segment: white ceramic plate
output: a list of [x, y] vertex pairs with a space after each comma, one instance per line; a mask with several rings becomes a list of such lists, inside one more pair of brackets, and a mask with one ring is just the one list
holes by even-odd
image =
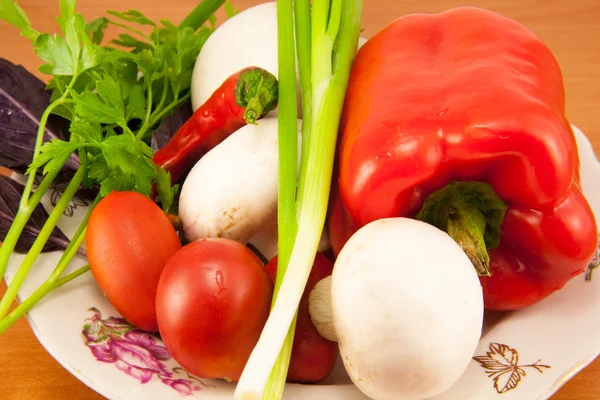
[[[88, 386], [110, 399], [167, 400], [190, 396], [206, 400], [231, 398], [235, 385], [221, 381], [201, 380], [190, 375], [175, 362], [157, 337], [132, 329], [106, 300], [89, 273], [48, 296], [27, 317], [39, 341], [57, 361]], [[525, 399], [530, 400], [547, 399], [570, 378], [596, 358], [600, 351], [600, 277], [588, 283], [582, 275], [575, 278], [561, 290], [535, 306], [517, 312], [487, 315], [483, 335], [476, 353], [466, 372], [454, 386], [435, 400], [497, 399], [501, 395], [502, 400]], [[348, 378], [339, 363], [338, 368], [327, 381], [319, 385], [287, 385], [284, 399], [365, 399]], [[590, 143], [581, 131], [575, 129], [578, 142], [582, 168], [581, 175], [583, 189], [596, 215], [600, 217], [600, 167]], [[62, 254], [55, 252], [42, 255], [19, 293], [19, 298], [24, 299], [47, 278]], [[73, 203], [68, 211], [73, 215], [61, 218], [59, 226], [68, 237], [73, 234], [88, 207]], [[7, 282], [11, 281], [24, 256], [16, 254], [12, 257], [6, 276]], [[73, 270], [87, 263], [80, 257], [72, 263]], [[48, 212], [52, 207], [50, 194], [43, 200]]]

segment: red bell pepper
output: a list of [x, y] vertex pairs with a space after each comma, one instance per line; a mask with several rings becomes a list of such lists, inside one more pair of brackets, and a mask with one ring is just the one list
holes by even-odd
[[414, 14], [398, 19], [373, 37], [359, 51], [354, 63], [341, 122], [341, 139], [339, 155], [339, 191], [341, 202], [332, 201], [329, 226], [332, 241], [337, 248], [359, 227], [380, 218], [406, 216], [425, 220], [447, 231], [465, 250], [480, 272], [486, 308], [505, 310], [523, 308], [544, 299], [586, 268], [596, 249], [597, 231], [594, 216], [582, 193], [579, 180], [579, 162], [574, 134], [565, 115], [565, 96], [560, 68], [548, 47], [528, 29], [514, 21], [494, 13], [476, 8], [456, 8], [436, 15]]

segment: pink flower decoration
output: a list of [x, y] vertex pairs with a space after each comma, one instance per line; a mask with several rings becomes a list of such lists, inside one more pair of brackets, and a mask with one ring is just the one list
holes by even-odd
[[[162, 362], [171, 359], [170, 353], [157, 337], [147, 332], [135, 328], [122, 318], [110, 317], [104, 320], [98, 309], [93, 307], [88, 310], [93, 312], [93, 316], [86, 319], [82, 333], [85, 339], [85, 343], [90, 349], [95, 358], [101, 362], [115, 364], [116, 368], [144, 384], [150, 381], [155, 375], [164, 384], [169, 386], [184, 396], [192, 395], [194, 391], [202, 390], [198, 383], [206, 386], [203, 382], [188, 373], [180, 367], [176, 367], [170, 372]], [[183, 371], [187, 374], [187, 378], [173, 378], [175, 373], [179, 374]]]

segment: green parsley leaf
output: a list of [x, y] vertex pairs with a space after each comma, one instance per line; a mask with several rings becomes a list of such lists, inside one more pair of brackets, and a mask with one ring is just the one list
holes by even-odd
[[106, 175], [106, 169], [111, 170], [101, 183], [101, 192], [108, 193], [113, 190], [133, 190], [148, 196], [151, 191], [152, 182], [155, 176], [154, 165], [151, 160], [152, 152], [151, 148], [131, 135], [118, 135], [109, 137], [100, 145], [106, 167], [101, 164], [95, 167], [94, 176], [101, 176]]
[[73, 75], [75, 71], [72, 62], [71, 54], [65, 41], [62, 37], [57, 35], [51, 36], [48, 34], [40, 34], [37, 39], [35, 45], [35, 53], [48, 64], [42, 65], [39, 69], [43, 73], [55, 75]]
[[[76, 4], [75, 0], [60, 0], [59, 5], [59, 7], [61, 15], [58, 19], [62, 29], [65, 30], [64, 23], [64, 22], [75, 14], [75, 10]], [[63, 23], [61, 25], [61, 21], [62, 19]]]
[[163, 26], [169, 30], [173, 31], [177, 31], [178, 29], [178, 27], [168, 20], [166, 19], [162, 19], [164, 20], [160, 20], [160, 22]]
[[128, 121], [135, 118], [142, 119], [146, 116], [146, 100], [143, 87], [139, 85], [135, 85], [131, 90], [127, 99], [127, 101], [125, 117]]
[[127, 48], [132, 48], [131, 52], [135, 54], [140, 52], [145, 49], [150, 49], [153, 47], [146, 42], [144, 42], [139, 40], [128, 34], [119, 34], [119, 39], [112, 39], [111, 43]]
[[123, 115], [124, 111], [124, 107], [123, 100], [121, 96], [120, 85], [112, 79], [105, 79], [97, 82], [96, 87], [98, 93], [101, 99], [110, 107], [116, 110], [120, 114], [118, 115]]
[[102, 153], [94, 157], [94, 161], [89, 165], [89, 169], [88, 174], [89, 178], [100, 182], [107, 178], [110, 173], [110, 170]]
[[136, 152], [136, 146], [135, 139], [129, 135], [116, 135], [105, 139], [101, 145], [101, 149], [108, 166], [111, 170], [118, 169], [124, 174], [129, 175], [134, 172], [133, 159], [139, 156]]
[[0, 19], [5, 21], [21, 30], [21, 34], [32, 42], [35, 42], [40, 33], [33, 29], [27, 16], [21, 7], [13, 0], [0, 0]]
[[139, 11], [131, 9], [125, 12], [119, 12], [112, 10], [107, 10], [107, 13], [114, 16], [129, 22], [133, 22], [142, 25], [147, 25], [156, 27], [155, 23], [149, 19]]
[[97, 94], [87, 91], [80, 94], [72, 91], [72, 95], [76, 103], [75, 110], [78, 115], [93, 122], [109, 124], [114, 124], [125, 125], [124, 110], [124, 105], [121, 97], [120, 86], [113, 79], [108, 79], [99, 80], [96, 85]]
[[83, 143], [79, 142], [68, 142], [57, 139], [52, 139], [51, 141], [44, 144], [40, 149], [40, 153], [30, 165], [27, 171], [28, 174], [44, 165], [43, 173], [46, 174], [50, 171], [60, 170], [70, 155], [75, 151], [83, 146]]
[[158, 51], [153, 52], [147, 49], [145, 49], [138, 54], [138, 63], [146, 80], [151, 81], [158, 78], [159, 76], [157, 72], [163, 64], [163, 60], [162, 53]]
[[71, 76], [94, 67], [99, 64], [102, 53], [101, 49], [93, 44], [90, 38], [85, 34], [85, 22], [82, 15], [75, 12], [75, 0], [61, 0], [60, 4], [61, 16], [57, 18], [59, 24], [64, 34], [64, 38], [58, 35], [41, 34], [37, 36], [35, 43], [35, 51], [41, 59], [48, 63], [38, 69], [42, 72], [57, 76], [64, 75]]
[[104, 31], [108, 28], [109, 20], [105, 17], [101, 17], [92, 21], [86, 25], [85, 31], [87, 35], [91, 38], [92, 42], [97, 45], [101, 44], [101, 43], [104, 38]]
[[70, 128], [70, 132], [82, 138], [84, 141], [95, 144], [99, 144], [103, 140], [102, 129], [100, 124], [79, 118], [75, 118], [71, 123]]
[[86, 91], [79, 95], [73, 92], [73, 96], [77, 101], [75, 109], [77, 114], [82, 117], [87, 118], [95, 122], [110, 124], [118, 124], [123, 123], [124, 116], [116, 109], [110, 107], [96, 94]]
[[75, 0], [60, 0], [60, 6], [61, 16], [57, 18], [60, 27], [64, 34], [64, 39], [70, 53], [72, 66], [78, 66], [79, 58], [81, 52], [80, 35], [80, 31], [84, 29], [85, 24], [83, 18], [80, 14], [75, 14]]
[[80, 72], [90, 69], [100, 64], [104, 54], [104, 50], [100, 47], [96, 46], [88, 36], [84, 34], [80, 34], [81, 41], [83, 42], [83, 48], [81, 54], [81, 63], [79, 71]]
[[104, 197], [113, 191], [124, 191], [129, 189], [133, 187], [134, 183], [132, 177], [128, 175], [123, 175], [115, 171], [111, 171], [107, 177], [102, 180], [100, 187], [100, 194]]

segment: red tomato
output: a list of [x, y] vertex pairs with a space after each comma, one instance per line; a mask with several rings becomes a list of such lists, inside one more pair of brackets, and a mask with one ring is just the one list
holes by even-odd
[[175, 359], [189, 372], [201, 378], [222, 378], [236, 382], [239, 378], [248, 359], [259, 338], [269, 314], [273, 290], [273, 286], [260, 259], [245, 246], [231, 239], [199, 239], [185, 246], [170, 259], [160, 279], [157, 295], [156, 307], [160, 334], [167, 348]]
[[158, 328], [155, 309], [155, 298], [159, 279], [163, 269], [170, 257], [182, 247], [177, 233], [164, 212], [150, 199], [138, 193], [132, 192], [112, 192], [98, 203], [90, 217], [87, 229], [86, 246], [90, 268], [97, 283], [109, 301], [121, 315], [133, 325], [145, 331], [156, 332]]
[[[338, 344], [324, 338], [320, 335], [311, 321], [308, 306], [309, 295], [315, 285], [321, 280], [332, 274], [333, 266], [327, 257], [319, 253], [316, 257], [304, 292], [299, 305], [297, 322], [287, 378], [288, 382], [308, 383], [317, 382], [328, 377], [334, 368], [338, 353]], [[275, 281], [277, 266], [277, 257], [275, 257], [267, 264], [266, 269], [271, 279]]]

